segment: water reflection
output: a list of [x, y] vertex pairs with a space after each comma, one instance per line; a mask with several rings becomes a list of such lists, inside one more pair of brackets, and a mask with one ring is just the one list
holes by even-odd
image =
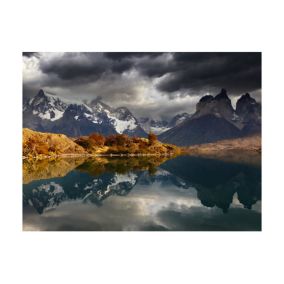
[[[261, 175], [260, 167], [230, 163], [214, 160], [182, 156], [167, 161], [163, 158], [129, 158], [107, 159], [103, 158], [92, 160], [70, 161], [70, 171], [63, 176], [61, 171], [49, 170], [46, 179], [41, 167], [24, 165], [24, 179], [29, 182], [23, 186], [23, 230], [261, 230], [261, 220], [260, 204], [261, 196]], [[29, 168], [28, 179], [25, 179], [25, 169]], [[56, 167], [54, 162], [52, 169], [63, 169], [61, 160], [61, 167]], [[39, 168], [41, 173], [36, 173]]]

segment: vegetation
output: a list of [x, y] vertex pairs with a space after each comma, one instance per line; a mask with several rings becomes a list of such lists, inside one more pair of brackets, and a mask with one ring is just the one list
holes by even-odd
[[133, 156], [137, 155], [139, 156], [147, 155], [160, 156], [175, 155], [180, 153], [179, 147], [172, 145], [159, 142], [156, 135], [152, 133], [149, 133], [148, 138], [130, 137], [124, 134], [111, 135], [106, 137], [97, 133], [93, 133], [88, 136], [83, 136], [73, 140], [64, 135], [60, 134], [44, 133], [38, 132], [25, 128], [23, 131], [23, 156], [26, 158], [33, 158], [40, 159], [48, 157], [55, 157], [67, 155], [122, 155]]
[[171, 155], [179, 153], [179, 148], [173, 145], [168, 144], [164, 144], [158, 141], [156, 134], [149, 133], [148, 138], [130, 137], [124, 134], [112, 135], [105, 137], [99, 134], [95, 133], [88, 136], [81, 137], [73, 141], [81, 146], [90, 154], [101, 154], [124, 155], [163, 155]]
[[59, 155], [70, 154], [84, 154], [85, 152], [84, 148], [74, 142], [66, 136], [62, 134], [43, 133], [35, 131], [25, 128], [23, 130], [23, 156], [26, 158], [31, 158], [36, 157], [39, 159], [47, 157], [55, 157]]

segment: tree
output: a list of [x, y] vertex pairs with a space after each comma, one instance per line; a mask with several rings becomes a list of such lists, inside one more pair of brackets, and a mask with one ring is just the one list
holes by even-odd
[[154, 133], [150, 132], [149, 131], [148, 137], [149, 143], [150, 145], [154, 144], [158, 140], [156, 135]]
[[93, 144], [95, 146], [104, 146], [105, 142], [105, 140], [106, 140], [104, 136], [98, 133], [94, 133], [90, 135], [89, 138], [89, 139], [92, 145]]

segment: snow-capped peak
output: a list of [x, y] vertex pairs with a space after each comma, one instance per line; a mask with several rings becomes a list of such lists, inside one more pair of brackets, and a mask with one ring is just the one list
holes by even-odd
[[46, 92], [41, 89], [36, 96], [31, 99], [26, 103], [29, 104], [25, 106], [25, 109], [31, 109], [33, 114], [41, 118], [42, 119], [53, 121], [60, 119], [63, 115], [68, 105], [64, 102], [58, 97], [57, 97], [53, 94]]
[[[54, 131], [72, 136], [84, 135], [88, 135], [93, 132], [98, 132], [106, 135], [113, 134], [124, 134], [142, 136], [146, 137], [146, 134], [133, 114], [125, 107], [120, 107], [115, 109], [102, 102], [100, 97], [89, 103], [81, 103], [69, 101], [62, 99], [51, 93], [41, 90], [40, 90], [36, 96], [29, 100], [24, 100], [24, 104], [23, 108], [24, 114], [24, 126], [35, 130]], [[73, 125], [69, 123], [73, 120], [77, 122]], [[54, 127], [53, 121], [57, 121]]]

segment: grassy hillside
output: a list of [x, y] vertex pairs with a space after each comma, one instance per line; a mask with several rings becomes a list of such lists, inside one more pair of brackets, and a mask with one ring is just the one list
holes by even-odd
[[55, 156], [65, 154], [84, 154], [85, 152], [84, 148], [74, 142], [69, 138], [65, 135], [62, 134], [44, 133], [34, 131], [24, 127], [23, 132], [23, 141], [22, 139], [23, 147], [23, 157], [30, 158], [34, 157], [43, 158], [49, 156]]

